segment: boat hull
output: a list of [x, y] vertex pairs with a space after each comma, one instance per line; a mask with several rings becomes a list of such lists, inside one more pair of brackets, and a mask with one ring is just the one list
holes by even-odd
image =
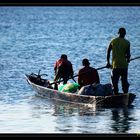
[[61, 92], [57, 90], [51, 89], [44, 86], [43, 85], [42, 83], [40, 84], [31, 79], [29, 75], [26, 75], [26, 78], [30, 86], [31, 85], [33, 89], [34, 90], [35, 90], [37, 94], [38, 95], [44, 98], [48, 98], [56, 100], [60, 100], [60, 101], [72, 103], [76, 104], [80, 104], [84, 105], [93, 106], [112, 107], [118, 107], [127, 106], [131, 105], [134, 100], [136, 95], [135, 95], [132, 93], [123, 94], [107, 96], [96, 96], [80, 95], [73, 93]]

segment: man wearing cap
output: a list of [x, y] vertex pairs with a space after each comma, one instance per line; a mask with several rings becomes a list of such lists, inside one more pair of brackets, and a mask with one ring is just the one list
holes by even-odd
[[[128, 64], [130, 60], [130, 42], [126, 39], [125, 38], [126, 32], [125, 28], [121, 27], [118, 32], [119, 36], [111, 40], [111, 41], [107, 50], [107, 66], [108, 68], [112, 67], [112, 73], [111, 77], [112, 81], [114, 94], [118, 94], [119, 89], [118, 88], [118, 82], [120, 77], [121, 77], [122, 87], [122, 89], [124, 93], [128, 93], [129, 86], [128, 79]], [[110, 63], [110, 54], [112, 50], [112, 66]]]
[[89, 85], [95, 83], [100, 83], [100, 81], [98, 73], [96, 69], [92, 67], [90, 67], [90, 64], [88, 59], [84, 59], [83, 58], [82, 63], [84, 67], [79, 70], [78, 75], [78, 82], [80, 86], [80, 88], [86, 85]]

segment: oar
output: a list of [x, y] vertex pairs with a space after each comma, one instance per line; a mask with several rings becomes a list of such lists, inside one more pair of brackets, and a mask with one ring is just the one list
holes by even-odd
[[[57, 83], [63, 82], [64, 80], [60, 80], [52, 83], [50, 83], [50, 85], [56, 84]], [[130, 59], [131, 62], [132, 61], [140, 58], [140, 56]], [[101, 70], [101, 69], [107, 68], [107, 66], [104, 66], [96, 69], [96, 70]], [[74, 79], [74, 78], [79, 76], [78, 74], [73, 76], [73, 77], [68, 78], [68, 81], [69, 79]], [[82, 74], [85, 74], [85, 73], [82, 73]], [[87, 73], [87, 72], [86, 72]], [[75, 81], [75, 80], [74, 81]]]
[[[57, 81], [49, 84], [51, 85], [62, 82], [65, 80], [61, 80]], [[71, 79], [75, 79], [73, 78], [80, 76], [78, 74], [76, 75], [75, 75], [72, 77], [68, 78], [68, 80]], [[97, 70], [103, 69], [108, 67], [104, 66], [96, 69]], [[85, 73], [79, 74], [81, 75], [85, 74], [86, 73], [88, 72], [83, 72]]]
[[[96, 69], [97, 70], [103, 69], [108, 67], [104, 66]], [[73, 78], [79, 76], [78, 74], [72, 77]], [[83, 72], [85, 73], [79, 74], [82, 75], [86, 73], [88, 72]], [[70, 77], [70, 79], [71, 79], [71, 78]]]
[[139, 59], [140, 57], [139, 55], [138, 57], [136, 57], [129, 60], [131, 61], [137, 59]]

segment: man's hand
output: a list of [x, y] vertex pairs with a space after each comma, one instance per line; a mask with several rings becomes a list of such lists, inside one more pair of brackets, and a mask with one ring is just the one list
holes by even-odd
[[130, 63], [130, 59], [127, 59], [127, 63]]
[[106, 67], [108, 68], [112, 68], [112, 65], [109, 63], [107, 63]]

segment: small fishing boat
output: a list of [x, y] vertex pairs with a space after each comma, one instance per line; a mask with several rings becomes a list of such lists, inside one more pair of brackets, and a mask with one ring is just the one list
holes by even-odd
[[136, 95], [132, 93], [128, 93], [124, 94], [125, 93], [119, 93], [118, 95], [100, 96], [94, 96], [84, 95], [80, 95], [73, 93], [65, 92], [61, 92], [57, 90], [50, 88], [46, 87], [46, 82], [47, 84], [48, 80], [41, 78], [41, 75], [37, 75], [32, 73], [33, 74], [29, 74], [31, 75], [26, 74], [26, 79], [27, 81], [34, 91], [36, 91], [37, 95], [38, 95], [44, 98], [50, 98], [52, 99], [61, 101], [66, 102], [77, 104], [78, 104], [97, 107], [97, 106], [104, 107], [119, 107], [130, 106], [134, 100], [136, 96]]

